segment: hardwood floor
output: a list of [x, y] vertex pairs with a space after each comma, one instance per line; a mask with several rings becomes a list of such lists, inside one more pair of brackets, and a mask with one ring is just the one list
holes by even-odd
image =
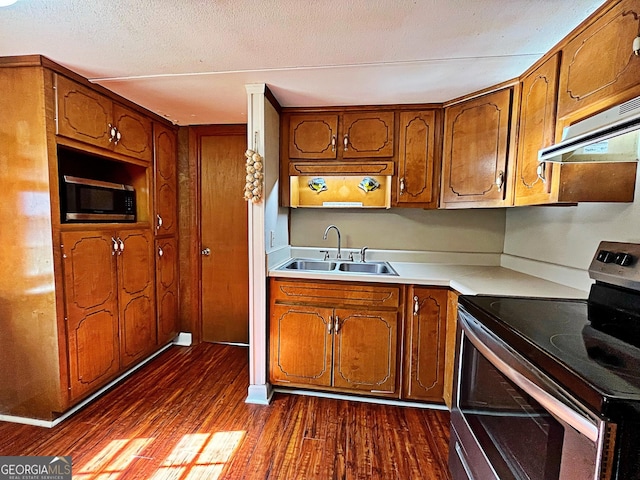
[[108, 393], [53, 429], [0, 422], [0, 455], [72, 455], [74, 479], [142, 479], [146, 480], [185, 479], [352, 479], [445, 480], [450, 478], [447, 467], [449, 412], [281, 394], [276, 394], [270, 406], [245, 405], [248, 380], [246, 348], [203, 343], [193, 347], [172, 347]]

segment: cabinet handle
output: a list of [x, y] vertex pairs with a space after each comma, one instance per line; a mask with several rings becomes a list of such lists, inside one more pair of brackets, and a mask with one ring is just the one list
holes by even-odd
[[546, 183], [545, 171], [546, 169], [546, 163], [544, 162], [540, 162], [542, 163], [539, 163], [536, 170], [538, 179], [539, 179], [544, 183]]
[[339, 330], [339, 318], [336, 314], [335, 319], [334, 333], [335, 332], [337, 334]]
[[419, 298], [418, 296], [415, 296], [413, 297], [414, 303], [413, 313], [416, 317], [418, 315], [419, 311]]
[[117, 145], [120, 140], [121, 140], [122, 136], [121, 132], [116, 128], [115, 131], [116, 129], [115, 141], [115, 145]]
[[348, 144], [349, 142], [348, 135], [344, 135], [343, 141], [344, 151], [347, 151], [348, 149]]
[[125, 245], [123, 241], [120, 237], [118, 237], [119, 249], [119, 254], [123, 253], [124, 251]]
[[111, 239], [113, 243], [112, 248], [112, 253], [111, 251], [112, 256], [116, 254], [118, 251], [118, 244], [115, 238], [113, 237], [111, 237]]
[[110, 123], [108, 124], [109, 132], [109, 141], [110, 143], [114, 141], [116, 137], [117, 131], [118, 133], [117, 128]]
[[504, 182], [504, 172], [502, 171], [500, 171], [497, 178], [496, 177], [495, 185], [497, 186], [498, 190], [499, 193], [500, 191], [501, 193]]
[[405, 179], [403, 176], [400, 180], [400, 195], [403, 195], [405, 190]]
[[210, 248], [207, 247], [201, 250], [201, 254], [204, 256], [209, 256], [211, 255], [211, 251]]
[[328, 330], [328, 334], [331, 334], [333, 323], [333, 316], [332, 318], [330, 315], [328, 324], [327, 326]]
[[332, 135], [331, 140], [332, 152], [335, 152], [336, 150], [336, 136], [334, 135]]
[[158, 247], [158, 256], [161, 257], [164, 255], [163, 249], [160, 247]]
[[162, 227], [163, 223], [162, 217], [158, 214], [157, 215], [157, 222], [156, 229], [158, 230]]

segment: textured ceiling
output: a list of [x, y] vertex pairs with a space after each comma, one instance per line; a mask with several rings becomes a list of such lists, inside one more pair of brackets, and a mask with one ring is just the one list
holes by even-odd
[[20, 0], [14, 5], [0, 9], [0, 56], [42, 54], [178, 124], [245, 123], [247, 105], [244, 84], [267, 83], [282, 106], [346, 105], [441, 102], [518, 76], [598, 7], [602, 0], [177, 0]]

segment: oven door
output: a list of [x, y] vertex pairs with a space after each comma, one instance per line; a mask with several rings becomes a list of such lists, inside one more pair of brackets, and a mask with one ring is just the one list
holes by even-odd
[[[613, 435], [608, 435], [614, 426], [604, 423], [583, 407], [564, 390], [509, 347], [460, 306], [458, 315], [459, 331], [459, 348], [456, 358], [457, 364], [451, 437], [450, 466], [454, 479], [529, 479], [533, 480], [562, 479], [597, 479], [610, 478], [610, 462], [606, 461], [604, 440], [612, 441]], [[606, 451], [612, 451], [613, 445], [607, 442]]]

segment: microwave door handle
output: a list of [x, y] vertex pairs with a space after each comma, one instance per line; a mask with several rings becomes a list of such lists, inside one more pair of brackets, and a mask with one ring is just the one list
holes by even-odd
[[515, 370], [500, 358], [476, 336], [476, 334], [467, 327], [464, 332], [468, 339], [489, 362], [514, 383], [522, 389], [533, 398], [551, 414], [561, 421], [567, 424], [596, 444], [598, 440], [598, 427], [586, 418], [545, 391], [533, 382]]

